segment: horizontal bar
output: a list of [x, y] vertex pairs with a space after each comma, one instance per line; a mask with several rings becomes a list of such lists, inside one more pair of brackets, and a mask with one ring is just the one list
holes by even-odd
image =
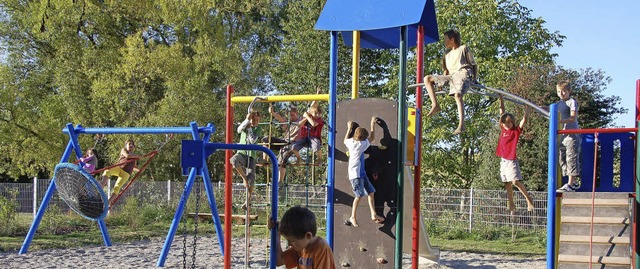
[[[75, 133], [80, 134], [148, 134], [192, 134], [193, 130], [191, 127], [107, 127], [89, 128], [85, 128], [81, 126], [78, 126], [74, 128]], [[215, 127], [198, 127], [198, 132], [201, 133], [210, 134], [215, 133]], [[69, 132], [66, 127], [62, 129], [62, 133], [68, 134]]]
[[598, 128], [594, 129], [578, 129], [560, 130], [559, 129], [558, 134], [584, 134], [603, 133], [619, 133], [632, 132], [636, 132], [639, 130], [636, 128]]
[[[482, 89], [494, 92], [496, 94], [485, 93], [472, 90], [471, 89], [470, 93], [480, 94], [489, 96], [493, 97], [497, 97], [497, 93], [503, 95], [506, 100], [522, 105], [528, 106], [534, 109], [534, 111], [538, 113], [547, 118], [549, 118], [549, 112], [535, 104], [523, 98], [505, 91], [494, 88], [489, 87], [479, 84], [472, 84], [471, 87], [474, 88]], [[406, 87], [411, 88], [421, 87], [425, 86], [425, 83], [419, 83], [415, 84], [411, 84]], [[444, 94], [447, 92], [439, 91], [435, 94]]]
[[[285, 95], [263, 96], [257, 96], [257, 97], [262, 98], [255, 101], [257, 102], [283, 102], [306, 101], [329, 101], [329, 94], [311, 94], [309, 95]], [[230, 99], [232, 103], [249, 103], [253, 102], [256, 96], [234, 96]]]

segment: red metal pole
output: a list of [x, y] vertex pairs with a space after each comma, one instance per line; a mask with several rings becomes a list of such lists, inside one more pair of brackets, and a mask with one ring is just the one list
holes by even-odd
[[[419, 252], [420, 212], [421, 169], [421, 151], [422, 129], [422, 87], [416, 87], [416, 127], [414, 152], [414, 179], [413, 206], [412, 237], [412, 269], [417, 269], [419, 264], [418, 256]], [[417, 42], [416, 53], [417, 57], [416, 76], [416, 83], [423, 83], [423, 77], [424, 45], [424, 26], [418, 26], [417, 33]]]
[[[225, 150], [225, 206], [224, 229], [225, 233], [224, 240], [224, 269], [231, 269], [231, 239], [232, 233], [231, 229], [232, 201], [232, 167], [230, 161], [232, 154], [232, 150]], [[225, 143], [230, 144], [233, 142], [233, 117], [234, 113], [233, 105], [231, 101], [234, 91], [233, 85], [227, 85], [227, 90], [226, 109], [227, 115], [226, 120]]]

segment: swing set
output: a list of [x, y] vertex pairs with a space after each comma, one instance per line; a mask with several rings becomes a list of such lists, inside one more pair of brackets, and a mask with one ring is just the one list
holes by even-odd
[[[111, 240], [104, 219], [109, 209], [148, 166], [150, 162], [158, 153], [161, 147], [169, 141], [167, 140], [159, 147], [143, 156], [147, 160], [136, 175], [128, 181], [118, 196], [116, 196], [110, 205], [108, 199], [99, 182], [90, 174], [82, 168], [82, 163], [75, 164], [66, 162], [73, 152], [79, 160], [82, 156], [82, 150], [78, 138], [80, 134], [94, 134], [98, 135], [111, 134], [192, 134], [192, 139], [201, 139], [201, 133], [207, 141], [211, 134], [215, 132], [214, 124], [209, 124], [205, 127], [198, 127], [196, 123], [192, 122], [190, 127], [122, 127], [86, 128], [81, 125], [74, 126], [70, 123], [63, 129], [63, 133], [68, 134], [70, 138], [58, 165], [54, 168], [54, 176], [45, 194], [20, 250], [20, 254], [26, 253], [51, 199], [53, 193], [57, 190], [61, 198], [73, 211], [90, 220], [97, 222], [102, 235], [105, 246], [112, 246]], [[127, 160], [93, 172], [97, 174], [107, 169], [122, 165], [134, 160]], [[210, 199], [212, 211], [216, 209], [211, 186], [207, 189]], [[185, 191], [187, 198], [190, 191], [191, 185]], [[217, 231], [221, 235], [221, 229], [218, 224]]]

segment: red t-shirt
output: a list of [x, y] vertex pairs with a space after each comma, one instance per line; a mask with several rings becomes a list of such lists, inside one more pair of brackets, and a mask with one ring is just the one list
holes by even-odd
[[517, 158], [516, 155], [517, 146], [522, 129], [518, 126], [514, 126], [514, 128], [507, 130], [501, 127], [501, 132], [496, 151], [496, 155], [508, 160], [514, 160]]
[[317, 125], [312, 127], [310, 123], [305, 123], [305, 125], [301, 128], [300, 133], [300, 137], [305, 137], [309, 136], [309, 137], [321, 139], [322, 131], [323, 125], [324, 127], [324, 122], [321, 117], [313, 117], [314, 121], [318, 124]]

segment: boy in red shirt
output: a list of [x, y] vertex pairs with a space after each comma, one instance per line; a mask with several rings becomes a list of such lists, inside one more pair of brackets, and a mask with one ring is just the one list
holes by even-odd
[[512, 185], [514, 185], [522, 192], [526, 199], [528, 206], [527, 210], [532, 212], [534, 208], [534, 204], [525, 187], [520, 181], [522, 177], [516, 154], [518, 141], [527, 117], [527, 109], [524, 110], [523, 117], [518, 126], [515, 125], [515, 118], [513, 114], [505, 113], [504, 101], [502, 95], [499, 95], [500, 105], [500, 120], [501, 132], [495, 154], [501, 157], [500, 170], [500, 177], [507, 191], [509, 210], [513, 214], [515, 210], [515, 205], [513, 199], [513, 190]]
[[303, 118], [299, 122], [300, 130], [300, 134], [297, 140], [292, 143], [293, 152], [297, 159], [298, 164], [302, 163], [302, 159], [300, 155], [299, 150], [306, 146], [310, 146], [312, 150], [316, 155], [315, 159], [315, 163], [319, 163], [321, 161], [322, 153], [322, 142], [321, 138], [324, 122], [321, 116], [321, 112], [317, 102], [314, 101], [308, 111], [303, 114]]

